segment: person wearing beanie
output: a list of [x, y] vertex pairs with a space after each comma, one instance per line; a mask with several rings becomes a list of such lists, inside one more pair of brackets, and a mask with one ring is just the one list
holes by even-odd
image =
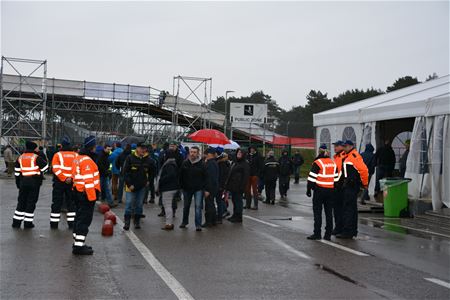
[[72, 150], [70, 140], [66, 137], [61, 141], [62, 149], [53, 156], [52, 161], [52, 171], [54, 175], [53, 182], [52, 201], [50, 217], [50, 227], [57, 230], [61, 215], [61, 209], [64, 202], [67, 210], [66, 218], [69, 228], [73, 229], [76, 214], [75, 197], [73, 190], [72, 163], [74, 159], [79, 155]]
[[93, 251], [92, 247], [85, 245], [86, 237], [89, 231], [89, 227], [92, 221], [95, 203], [98, 198], [100, 191], [99, 173], [98, 168], [94, 160], [96, 158], [95, 151], [96, 140], [94, 136], [90, 136], [85, 139], [83, 148], [79, 151], [79, 155], [73, 160], [72, 167], [73, 189], [75, 193], [75, 200], [77, 209], [73, 232], [74, 244], [73, 242], [72, 253], [76, 255], [92, 255], [94, 251]]
[[306, 237], [311, 240], [320, 240], [322, 237], [321, 233], [322, 221], [322, 206], [325, 212], [326, 222], [324, 240], [330, 240], [333, 228], [332, 204], [334, 193], [334, 183], [338, 176], [336, 165], [332, 159], [330, 159], [328, 150], [325, 144], [322, 144], [319, 149], [319, 152], [313, 163], [307, 179], [307, 190], [306, 195], [311, 198], [311, 191], [314, 190], [313, 201], [314, 223], [314, 230], [313, 235]]
[[280, 163], [276, 160], [274, 155], [274, 151], [269, 151], [266, 158], [264, 167], [263, 172], [263, 179], [266, 191], [266, 198], [265, 203], [275, 205], [275, 197], [276, 183], [279, 175]]
[[16, 185], [19, 190], [18, 201], [13, 218], [12, 228], [20, 228], [22, 221], [24, 222], [24, 228], [33, 228], [34, 212], [39, 196], [40, 187], [42, 184], [44, 174], [48, 169], [48, 163], [36, 153], [38, 150], [38, 145], [28, 140], [25, 145], [26, 149], [23, 154], [21, 154], [15, 163], [15, 171]]

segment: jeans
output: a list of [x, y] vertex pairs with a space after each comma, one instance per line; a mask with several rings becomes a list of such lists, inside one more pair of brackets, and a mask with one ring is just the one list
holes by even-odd
[[124, 190], [124, 184], [125, 184], [124, 180], [124, 176], [122, 175], [121, 175], [119, 177], [119, 182], [118, 186], [117, 197], [118, 203], [122, 203], [123, 194]]
[[111, 191], [111, 184], [110, 177], [106, 176], [102, 176], [101, 178], [100, 176], [100, 182], [102, 194], [104, 193], [107, 203], [111, 205], [114, 204]]
[[222, 196], [223, 196], [224, 190], [219, 190], [219, 191], [216, 196], [217, 212], [217, 219], [218, 221], [222, 221], [223, 216], [227, 209], [226, 204]]
[[173, 191], [169, 191], [161, 192], [161, 196], [163, 205], [165, 207], [165, 211], [166, 225], [172, 225], [173, 223], [173, 211], [172, 202], [174, 197], [177, 192], [177, 190], [171, 190]]
[[145, 188], [142, 188], [138, 190], [133, 192], [126, 192], [126, 194], [125, 215], [132, 215], [133, 213], [133, 207], [134, 209], [134, 214], [137, 215], [142, 215], [143, 211], [143, 201], [145, 192]]
[[183, 219], [182, 223], [187, 225], [189, 222], [189, 214], [192, 198], [193, 197], [194, 197], [195, 205], [195, 225], [196, 227], [200, 227], [202, 222], [202, 218], [203, 198], [204, 194], [202, 190], [194, 191], [190, 191], [184, 190], [183, 193], [184, 202], [183, 215]]
[[297, 183], [299, 182], [300, 174], [300, 165], [294, 165], [294, 174], [295, 182]]

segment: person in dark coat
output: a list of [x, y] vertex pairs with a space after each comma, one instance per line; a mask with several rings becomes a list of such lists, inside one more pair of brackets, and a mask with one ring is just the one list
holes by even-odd
[[195, 213], [195, 225], [197, 231], [201, 231], [202, 219], [202, 214], [204, 191], [206, 179], [206, 170], [205, 165], [200, 155], [200, 149], [196, 146], [190, 148], [188, 159], [183, 162], [180, 171], [180, 182], [183, 193], [184, 204], [183, 211], [183, 221], [179, 228], [186, 228], [189, 222], [189, 214], [192, 201], [194, 197]]
[[399, 162], [400, 176], [404, 178], [406, 170], [407, 159], [409, 154], [410, 144], [410, 140], [406, 140], [404, 144], [406, 149], [405, 150], [405, 151], [401, 157]]
[[206, 178], [204, 195], [205, 197], [205, 222], [201, 227], [211, 227], [217, 225], [217, 213], [215, 205], [215, 198], [219, 190], [219, 169], [218, 164], [216, 160], [216, 148], [209, 147], [206, 151], [206, 160], [205, 164], [206, 170]]
[[226, 190], [225, 186], [226, 182], [230, 169], [230, 162], [228, 158], [228, 153], [222, 152], [218, 158], [217, 163], [218, 161], [219, 173], [219, 190], [216, 197], [217, 211], [217, 223], [220, 224], [222, 223], [222, 219], [228, 214], [227, 207], [225, 200], [227, 195], [226, 194]]
[[[375, 171], [375, 164], [376, 164], [374, 152], [374, 148], [371, 143], [367, 144], [366, 145], [365, 150], [361, 155], [363, 159], [364, 162], [368, 168], [369, 174], [369, 184], [371, 179], [371, 178]], [[361, 200], [361, 204], [365, 204], [365, 200], [370, 200], [368, 189], [365, 189]]]
[[179, 168], [176, 162], [177, 155], [175, 151], [169, 148], [165, 155], [166, 160], [161, 167], [158, 178], [157, 183], [157, 188], [156, 193], [161, 195], [162, 204], [165, 209], [165, 213], [166, 221], [165, 226], [161, 229], [166, 230], [174, 230], [173, 218], [174, 216], [173, 199], [180, 188]]
[[96, 161], [99, 170], [100, 176], [101, 195], [104, 202], [105, 198], [107, 202], [110, 207], [115, 207], [118, 205], [113, 202], [111, 187], [111, 181], [112, 171], [109, 159], [111, 152], [112, 147], [106, 143], [102, 151], [98, 152], [98, 157]]
[[380, 190], [380, 185], [379, 180], [384, 178], [391, 177], [396, 163], [396, 157], [393, 149], [392, 148], [389, 140], [385, 140], [384, 146], [377, 150], [376, 155], [375, 153], [376, 159], [376, 163], [377, 167], [376, 169], [377, 173], [376, 175], [375, 196]]
[[248, 149], [249, 153], [247, 159], [249, 165], [250, 171], [250, 175], [247, 183], [245, 192], [246, 204], [245, 208], [250, 210], [251, 206], [252, 197], [254, 205], [252, 209], [257, 210], [258, 208], [258, 201], [259, 195], [258, 186], [259, 178], [260, 178], [264, 163], [263, 159], [258, 153], [256, 148], [251, 145]]
[[282, 155], [279, 160], [279, 190], [281, 197], [281, 199], [285, 199], [287, 196], [287, 192], [289, 189], [290, 176], [292, 173], [293, 167], [292, 162], [289, 157], [288, 155], [288, 151], [287, 150], [283, 150]]
[[120, 154], [115, 161], [116, 168], [120, 171], [119, 174], [119, 180], [117, 194], [117, 199], [118, 203], [122, 203], [122, 200], [124, 191], [124, 187], [125, 183], [123, 174], [122, 172], [124, 164], [126, 159], [131, 153], [131, 145], [129, 144], [128, 143], [122, 153], [120, 153]]
[[293, 169], [294, 177], [295, 179], [294, 184], [298, 184], [299, 183], [300, 175], [300, 169], [304, 162], [304, 160], [301, 154], [300, 155], [300, 151], [297, 150], [291, 160], [292, 160]]
[[240, 148], [236, 152], [236, 157], [235, 161], [232, 165], [227, 179], [225, 184], [226, 188], [231, 194], [233, 205], [233, 214], [228, 220], [234, 223], [242, 223], [243, 202], [242, 197], [246, 187], [250, 174], [250, 167], [246, 159], [245, 151], [244, 153]]
[[274, 151], [269, 151], [264, 165], [263, 172], [263, 178], [266, 191], [266, 197], [265, 204], [275, 204], [275, 196], [276, 184], [279, 174], [280, 165], [278, 161], [274, 158]]

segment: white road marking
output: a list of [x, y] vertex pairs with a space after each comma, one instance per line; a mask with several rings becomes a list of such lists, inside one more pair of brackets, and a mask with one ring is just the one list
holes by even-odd
[[415, 231], [422, 232], [439, 236], [444, 236], [442, 237], [450, 238], [450, 236], [448, 235], [443, 234], [434, 232], [432, 231], [419, 229], [403, 225], [400, 224], [390, 223], [369, 218], [359, 218], [365, 220], [370, 221], [381, 224], [386, 225], [396, 226]]
[[272, 236], [266, 233], [262, 232], [257, 232], [261, 235], [262, 235], [276, 244], [294, 254], [302, 258], [310, 260], [311, 258], [310, 256], [303, 252], [296, 249], [285, 243], [279, 239]]
[[369, 256], [371, 255], [358, 251], [352, 249], [330, 241], [324, 240], [319, 240], [319, 242], [329, 245], [334, 247], [348, 252], [359, 256]]
[[247, 215], [243, 215], [243, 217], [260, 223], [276, 228], [280, 227], [280, 225], [275, 224], [264, 221]]
[[447, 288], [450, 289], [450, 283], [443, 281], [439, 279], [433, 278], [423, 278], [426, 280], [434, 283]]
[[[133, 231], [124, 231], [124, 232], [136, 248], [147, 262], [152, 268], [160, 277], [172, 291], [178, 299], [189, 300], [194, 300], [193, 296], [184, 288], [181, 284], [162, 264], [145, 245], [134, 233]], [[117, 224], [121, 227], [124, 225], [121, 219], [117, 217]]]

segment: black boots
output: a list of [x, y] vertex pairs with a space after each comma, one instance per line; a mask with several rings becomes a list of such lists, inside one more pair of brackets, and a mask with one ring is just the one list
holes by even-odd
[[125, 215], [124, 218], [124, 224], [123, 229], [125, 230], [129, 230], [131, 221], [131, 215]]
[[134, 215], [134, 223], [135, 229], [139, 229], [141, 228], [140, 223], [141, 215], [136, 215], [138, 214]]
[[36, 226], [32, 223], [34, 222], [26, 222], [25, 220], [24, 224], [24, 228], [26, 229], [30, 229], [35, 227]]
[[92, 255], [94, 252], [92, 248], [88, 246], [84, 245], [82, 246], [73, 246], [72, 251], [73, 254], [76, 255]]
[[12, 227], [15, 228], [20, 228], [22, 221], [20, 220], [13, 219]]
[[321, 236], [319, 235], [314, 234], [312, 235], [307, 237], [307, 239], [312, 240], [320, 240], [321, 238]]
[[163, 207], [162, 206], [160, 214], [157, 215], [160, 217], [165, 217], [165, 208]]
[[56, 222], [50, 222], [50, 228], [53, 229], [58, 229], [58, 224], [60, 223]]
[[68, 223], [68, 227], [69, 229], [73, 229], [74, 227], [74, 222], [72, 221], [68, 221], [70, 222], [66, 222]]

